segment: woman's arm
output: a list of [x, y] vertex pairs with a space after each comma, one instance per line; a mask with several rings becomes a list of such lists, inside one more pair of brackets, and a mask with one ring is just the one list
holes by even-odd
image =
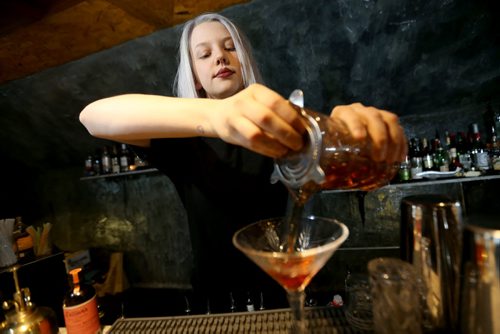
[[304, 130], [298, 115], [280, 95], [261, 85], [255, 84], [229, 98], [221, 100], [181, 98], [151, 95], [131, 94], [101, 99], [90, 104], [80, 113], [80, 120], [92, 136], [142, 146], [148, 146], [150, 139], [158, 138], [193, 137], [197, 136], [218, 137], [227, 142], [242, 146], [261, 154], [273, 157], [281, 156], [290, 150], [300, 149], [302, 142], [300, 133]]

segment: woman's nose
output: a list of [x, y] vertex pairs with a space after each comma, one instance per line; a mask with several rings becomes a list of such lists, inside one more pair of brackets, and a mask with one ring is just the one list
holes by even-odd
[[217, 65], [218, 65], [222, 64], [227, 65], [227, 61], [225, 57], [223, 56], [221, 56], [217, 58]]
[[219, 50], [217, 54], [216, 55], [215, 60], [216, 58], [216, 64], [219, 65], [221, 64], [228, 65], [228, 58], [225, 53], [224, 50]]

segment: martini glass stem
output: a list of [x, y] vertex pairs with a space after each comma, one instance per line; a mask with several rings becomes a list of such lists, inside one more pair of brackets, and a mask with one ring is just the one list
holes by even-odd
[[302, 289], [298, 291], [287, 291], [287, 297], [291, 308], [292, 316], [292, 329], [291, 333], [296, 334], [303, 334], [307, 333], [306, 329], [304, 309], [305, 297], [305, 293]]

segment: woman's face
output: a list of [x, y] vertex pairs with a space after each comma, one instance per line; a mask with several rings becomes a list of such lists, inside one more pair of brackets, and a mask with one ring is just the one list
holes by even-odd
[[190, 42], [190, 49], [197, 90], [204, 89], [208, 98], [221, 99], [231, 96], [243, 89], [243, 82], [240, 63], [238, 59], [234, 44], [230, 34], [226, 28], [220, 23], [216, 21], [202, 23], [195, 27], [192, 32]]

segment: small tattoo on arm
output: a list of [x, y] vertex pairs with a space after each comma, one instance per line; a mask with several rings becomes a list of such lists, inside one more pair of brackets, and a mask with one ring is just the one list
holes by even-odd
[[199, 125], [196, 127], [196, 129], [199, 134], [203, 135], [205, 134], [205, 130], [204, 130], [203, 126]]

